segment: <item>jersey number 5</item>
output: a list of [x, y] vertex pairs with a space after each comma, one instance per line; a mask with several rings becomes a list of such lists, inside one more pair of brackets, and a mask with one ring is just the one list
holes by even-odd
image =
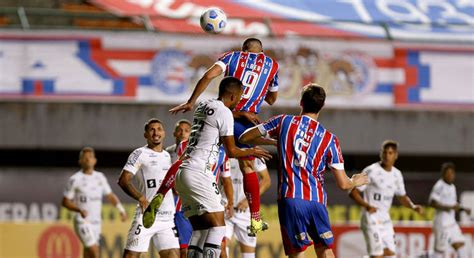
[[309, 143], [304, 141], [302, 138], [298, 138], [295, 142], [295, 148], [296, 156], [294, 160], [295, 165], [300, 167], [304, 167], [306, 163], [307, 157], [306, 151], [305, 153], [303, 150], [303, 148], [308, 146], [309, 144]]

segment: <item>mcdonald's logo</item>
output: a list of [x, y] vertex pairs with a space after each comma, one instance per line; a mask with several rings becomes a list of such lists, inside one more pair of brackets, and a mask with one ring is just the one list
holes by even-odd
[[69, 227], [60, 225], [55, 225], [48, 228], [41, 233], [38, 244], [38, 254], [39, 258], [78, 258], [80, 255], [80, 244], [73, 231]]

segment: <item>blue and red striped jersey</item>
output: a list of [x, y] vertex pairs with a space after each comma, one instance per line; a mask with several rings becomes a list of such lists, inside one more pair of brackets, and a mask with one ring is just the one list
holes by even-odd
[[326, 204], [327, 202], [327, 196], [324, 187], [324, 178], [323, 174], [328, 166], [334, 167], [339, 170], [344, 169], [342, 154], [337, 137], [326, 129], [317, 121], [308, 116], [279, 115], [272, 118], [259, 126], [260, 131], [265, 131], [271, 137], [278, 140], [279, 165], [278, 168], [279, 173], [278, 194], [278, 198], [291, 198], [315, 201]]
[[261, 105], [268, 91], [274, 92], [278, 90], [278, 63], [270, 57], [266, 56], [263, 52], [257, 53], [238, 51], [232, 51], [224, 54], [216, 63], [218, 65], [222, 68], [226, 76], [232, 76], [241, 80], [244, 87], [243, 93], [240, 101], [235, 108], [234, 111], [245, 111], [259, 113]]

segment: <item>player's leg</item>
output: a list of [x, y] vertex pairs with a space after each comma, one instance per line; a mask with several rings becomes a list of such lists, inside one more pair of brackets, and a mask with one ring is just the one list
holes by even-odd
[[85, 258], [99, 258], [99, 247], [98, 245], [94, 245], [89, 247], [84, 247], [83, 252], [84, 255], [82, 256]]
[[181, 211], [175, 214], [175, 218], [174, 219], [179, 239], [180, 249], [180, 257], [182, 258], [186, 258], [187, 254], [187, 250], [189, 245], [192, 234], [192, 227], [189, 221], [184, 215], [185, 214]]
[[[199, 253], [200, 249], [205, 254], [207, 253], [214, 254], [214, 257], [218, 257], [221, 251], [220, 246], [224, 236], [225, 232], [224, 211], [224, 207], [221, 203], [221, 196], [219, 190], [216, 186], [215, 179], [212, 175], [205, 174], [199, 171], [195, 171], [184, 169], [177, 174], [176, 185], [176, 189], [180, 194], [183, 205], [182, 207], [185, 214], [189, 219], [193, 228], [193, 234], [190, 245], [188, 249], [188, 257], [190, 257], [190, 253]], [[203, 238], [205, 241], [201, 247]]]
[[331, 248], [329, 248], [326, 246], [321, 245], [321, 246], [316, 245], [314, 246], [316, 254], [318, 258], [334, 258], [335, 256]]
[[383, 246], [381, 236], [379, 230], [379, 226], [375, 220], [374, 215], [366, 213], [361, 218], [361, 228], [366, 244], [367, 252], [371, 258], [383, 258]]
[[309, 222], [306, 233], [310, 236], [314, 243], [315, 252], [318, 258], [335, 257], [331, 248], [332, 248], [334, 241], [334, 237], [331, 228], [328, 213], [325, 205], [315, 201], [297, 200], [301, 203], [299, 207]]
[[285, 254], [291, 257], [298, 257], [299, 253], [303, 253], [309, 246], [313, 245], [313, 243], [306, 234], [309, 224], [306, 222], [310, 221], [307, 217], [308, 213], [303, 203], [296, 199], [282, 199], [278, 201], [278, 214], [280, 225], [280, 227]]
[[[259, 182], [257, 174], [254, 168], [254, 157], [244, 157], [239, 159], [239, 166], [243, 176], [243, 182], [244, 192], [246, 196], [248, 201], [251, 214], [251, 226], [250, 230], [254, 234], [262, 230], [265, 226], [260, 217], [260, 195]], [[255, 125], [245, 119], [238, 119], [234, 121], [234, 137], [236, 144], [239, 148], [249, 148], [252, 146], [239, 143], [238, 138], [248, 129]]]
[[143, 225], [148, 228], [152, 226], [155, 220], [156, 210], [158, 210], [161, 205], [163, 201], [164, 197], [169, 190], [174, 187], [175, 183], [176, 175], [182, 162], [181, 160], [176, 160], [169, 169], [162, 182], [156, 194], [145, 211], [143, 217]]
[[178, 233], [175, 226], [174, 220], [170, 220], [168, 221], [159, 221], [158, 225], [153, 227], [156, 232], [153, 237], [153, 243], [161, 258], [178, 258], [180, 254], [179, 249], [179, 242]]
[[234, 227], [233, 218], [235, 217], [233, 217], [229, 219], [225, 218], [225, 223], [226, 229], [225, 236], [223, 242], [223, 244], [221, 250], [222, 250], [220, 258], [224, 258], [229, 257], [229, 247], [228, 245], [232, 240], [234, 233]]
[[456, 257], [461, 258], [467, 257], [464, 246], [465, 244], [465, 240], [459, 225], [456, 224], [448, 228], [449, 232], [449, 238], [451, 245], [456, 252]]
[[132, 223], [128, 233], [123, 255], [123, 258], [136, 258], [140, 257], [141, 253], [145, 253], [148, 252], [150, 241], [153, 236], [157, 231], [157, 227], [159, 227], [160, 223], [156, 223], [150, 228], [145, 228], [142, 223], [142, 216], [141, 211], [137, 210], [132, 220]]
[[384, 248], [383, 255], [385, 257], [391, 258], [395, 258], [396, 256], [395, 250], [396, 250], [395, 238], [395, 234], [392, 222], [391, 221], [381, 225], [380, 229], [381, 231], [381, 236]]
[[98, 230], [91, 223], [84, 221], [74, 220], [74, 228], [76, 233], [84, 247], [83, 250], [84, 258], [99, 258], [99, 239], [98, 237], [100, 233], [100, 225], [98, 225], [99, 229]]
[[448, 245], [448, 241], [447, 236], [448, 236], [447, 232], [447, 228], [443, 227], [441, 224], [437, 223], [433, 223], [434, 244], [434, 251], [433, 258], [440, 258], [444, 257], [444, 254]]
[[236, 212], [232, 218], [231, 218], [235, 226], [234, 234], [239, 244], [242, 257], [245, 258], [255, 258], [255, 251], [257, 240], [256, 236], [249, 236], [247, 230], [250, 225], [249, 215], [248, 208], [246, 212]]

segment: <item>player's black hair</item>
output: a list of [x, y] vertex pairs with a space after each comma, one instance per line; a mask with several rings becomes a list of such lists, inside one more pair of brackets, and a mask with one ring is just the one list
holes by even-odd
[[319, 113], [325, 103], [326, 94], [324, 88], [316, 84], [312, 83], [305, 86], [304, 87], [302, 91], [300, 105], [302, 106], [304, 114], [305, 113]]
[[382, 150], [384, 150], [388, 148], [392, 148], [393, 150], [398, 151], [398, 142], [397, 142], [393, 140], [385, 140], [382, 144]]
[[259, 39], [255, 38], [248, 38], [243, 42], [242, 49], [243, 51], [247, 51], [248, 50], [254, 46], [254, 44], [258, 44], [261, 48], [263, 48], [263, 44], [262, 43]]
[[228, 76], [223, 78], [219, 85], [219, 91], [218, 96], [221, 97], [227, 94], [236, 92], [242, 89], [242, 83], [238, 78], [230, 76]]
[[156, 123], [162, 124], [163, 126], [163, 123], [161, 122], [162, 121], [156, 118], [152, 118], [148, 120], [144, 125], [144, 131], [146, 132], [151, 124]]
[[95, 151], [92, 147], [88, 147], [87, 145], [87, 147], [83, 147], [80, 152], [79, 155], [79, 159], [81, 159], [84, 154], [88, 152], [90, 152], [94, 154], [95, 156]]
[[451, 169], [455, 170], [455, 166], [454, 163], [450, 162], [446, 162], [442, 164], [441, 167], [441, 171], [443, 175], [450, 169]]
[[188, 126], [192, 126], [191, 122], [189, 120], [185, 119], [181, 119], [176, 122], [174, 131], [176, 131], [180, 125], [184, 123], [190, 125]]

